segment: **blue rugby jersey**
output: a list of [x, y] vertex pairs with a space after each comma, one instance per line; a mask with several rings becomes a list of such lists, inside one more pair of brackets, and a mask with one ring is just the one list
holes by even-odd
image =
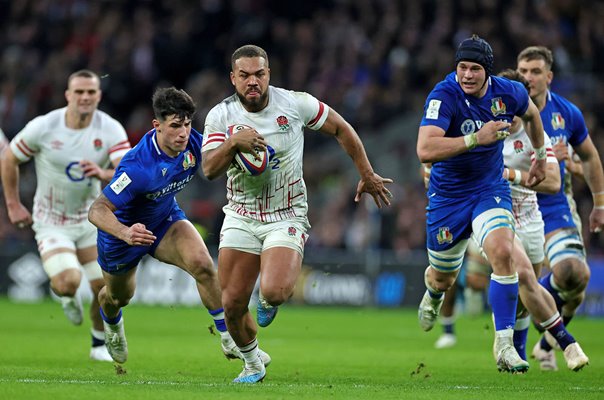
[[[581, 112], [575, 105], [566, 99], [554, 93], [548, 91], [546, 99], [546, 104], [544, 108], [541, 112], [541, 116], [545, 130], [551, 139], [553, 145], [561, 141], [574, 147], [579, 146], [588, 136], [588, 130]], [[570, 215], [570, 209], [564, 191], [565, 161], [559, 161], [560, 167], [561, 183], [561, 187], [559, 192], [554, 195], [538, 193], [538, 202], [545, 224], [545, 234], [562, 227], [575, 227], [572, 218], [553, 218], [563, 214]]]
[[[487, 121], [496, 120], [511, 122], [514, 116], [524, 115], [528, 109], [529, 99], [526, 89], [518, 82], [495, 76], [490, 76], [487, 83], [489, 86], [485, 95], [481, 98], [465, 94], [457, 82], [456, 73], [452, 72], [435, 87], [426, 100], [421, 126], [435, 125], [445, 130], [445, 137], [457, 137], [477, 132]], [[462, 197], [483, 192], [500, 186], [504, 181], [502, 177], [503, 167], [503, 141], [498, 141], [488, 146], [479, 146], [470, 151], [433, 164], [430, 179], [429, 193], [435, 193], [447, 197]]]
[[[142, 223], [150, 230], [166, 219], [177, 204], [175, 196], [177, 192], [181, 191], [193, 178], [198, 171], [201, 161], [202, 134], [192, 128], [187, 148], [174, 158], [168, 156], [159, 147], [156, 140], [156, 133], [154, 128], [145, 135], [141, 141], [129, 152], [122, 159], [110, 184], [103, 189], [103, 193], [117, 208], [115, 215], [121, 223], [130, 226], [135, 223]], [[99, 238], [109, 236], [104, 232], [99, 230]]]

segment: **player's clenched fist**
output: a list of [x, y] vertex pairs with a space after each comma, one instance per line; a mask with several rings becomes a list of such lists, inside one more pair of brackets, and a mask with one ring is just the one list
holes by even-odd
[[140, 223], [136, 223], [130, 227], [125, 231], [123, 240], [130, 245], [135, 246], [149, 246], [153, 244], [156, 238], [151, 231], [147, 230], [145, 225]]

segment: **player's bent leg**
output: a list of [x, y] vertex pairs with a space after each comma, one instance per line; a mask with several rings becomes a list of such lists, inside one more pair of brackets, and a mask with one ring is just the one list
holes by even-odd
[[105, 339], [107, 349], [113, 360], [119, 363], [123, 363], [127, 360], [128, 354], [128, 349], [124, 326], [124, 321], [121, 308], [126, 306], [134, 295], [136, 284], [135, 280], [136, 266], [120, 275], [109, 274], [103, 270], [103, 274], [106, 285], [99, 291], [99, 301], [100, 307], [99, 311], [103, 320]]
[[499, 370], [515, 373], [522, 373], [528, 370], [529, 364], [520, 357], [513, 344], [513, 329], [515, 321], [518, 299], [518, 276], [512, 263], [514, 247], [514, 220], [509, 210], [500, 208], [493, 208], [482, 213], [473, 220], [473, 226], [474, 234], [491, 264], [493, 269], [489, 291], [489, 298], [492, 308], [495, 327], [494, 355]]
[[460, 241], [448, 249], [437, 251], [428, 248], [428, 257], [430, 265], [426, 269], [424, 276], [426, 291], [423, 296], [418, 309], [418, 318], [420, 326], [424, 331], [428, 331], [432, 329], [435, 324], [440, 312], [444, 299], [444, 294], [449, 288], [453, 286], [463, 262], [465, 252], [469, 241], [466, 239]]
[[301, 270], [302, 258], [302, 254], [298, 251], [289, 247], [281, 246], [275, 246], [262, 251], [261, 259], [260, 292], [257, 307], [257, 322], [259, 326], [265, 327], [271, 324], [276, 316], [278, 311], [278, 306], [287, 301], [291, 297], [297, 279]]
[[43, 266], [47, 274], [50, 278], [50, 286], [54, 293], [60, 296], [64, 314], [73, 325], [81, 325], [83, 321], [83, 313], [81, 300], [77, 294], [81, 279], [80, 264], [74, 252], [70, 249], [58, 249], [42, 255], [42, 260]]

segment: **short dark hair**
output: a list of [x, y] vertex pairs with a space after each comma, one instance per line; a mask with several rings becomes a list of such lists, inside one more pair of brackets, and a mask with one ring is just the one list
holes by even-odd
[[538, 60], [544, 60], [549, 69], [551, 69], [553, 65], [554, 61], [553, 54], [551, 50], [544, 46], [531, 46], [526, 48], [519, 53], [517, 57], [517, 63], [524, 60], [529, 61]]
[[184, 90], [173, 87], [169, 87], [167, 88], [158, 88], [154, 93], [152, 98], [154, 114], [159, 121], [165, 121], [168, 116], [174, 115], [178, 116], [179, 119], [192, 118], [196, 111], [196, 105], [192, 99]]
[[525, 88], [527, 91], [531, 91], [530, 90], [529, 82], [524, 78], [522, 74], [516, 70], [510, 69], [505, 69], [498, 74], [498, 76], [506, 78], [510, 80], [516, 81], [522, 83]]
[[231, 61], [231, 67], [233, 71], [235, 66], [235, 61], [241, 58], [245, 57], [249, 58], [256, 57], [263, 57], [266, 61], [266, 67], [269, 63], [268, 56], [265, 50], [258, 46], [249, 44], [240, 47], [232, 54]]
[[72, 73], [68, 78], [67, 82], [67, 86], [68, 88], [70, 83], [74, 78], [78, 77], [91, 78], [96, 78], [99, 82], [100, 85], [100, 79], [98, 75], [94, 72], [90, 70], [86, 69], [82, 69]]

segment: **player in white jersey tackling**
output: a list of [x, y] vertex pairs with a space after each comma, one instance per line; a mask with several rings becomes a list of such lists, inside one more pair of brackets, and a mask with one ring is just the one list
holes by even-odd
[[[92, 323], [92, 346], [90, 357], [95, 360], [112, 361], [105, 347], [102, 319], [99, 314], [98, 294], [104, 284], [101, 270], [97, 262], [96, 229], [87, 219], [88, 209], [100, 192], [101, 181], [108, 182], [113, 176], [114, 169], [105, 169], [110, 165], [117, 166], [121, 158], [131, 147], [124, 129], [121, 124], [97, 108], [101, 98], [100, 80], [97, 74], [88, 70], [81, 70], [70, 75], [65, 93], [67, 106], [38, 117], [29, 122], [13, 139], [2, 160], [2, 179], [10, 222], [22, 229], [32, 224], [44, 268], [50, 279], [50, 287], [61, 299], [65, 314], [73, 324], [80, 325], [83, 319], [81, 302], [76, 293], [81, 281], [81, 268], [89, 281], [93, 294], [90, 312]], [[19, 182], [19, 164], [35, 158], [37, 185], [32, 214], [21, 202], [18, 188]]]
[[[363, 192], [369, 193], [381, 209], [382, 203], [389, 205], [391, 194], [384, 184], [393, 182], [374, 173], [361, 141], [354, 129], [336, 112], [309, 94], [269, 86], [270, 73], [268, 57], [265, 51], [257, 46], [245, 45], [232, 54], [230, 79], [237, 92], [215, 106], [206, 117], [202, 164], [205, 175], [212, 180], [227, 172], [227, 204], [224, 208], [225, 218], [221, 232], [218, 262], [223, 304], [228, 329], [240, 349], [245, 360], [244, 370], [234, 382], [253, 383], [263, 380], [266, 370], [258, 356], [257, 327], [248, 310], [248, 304], [257, 279], [260, 273], [260, 295], [257, 313], [258, 325], [263, 326], [270, 325], [279, 306], [290, 297], [301, 268], [304, 246], [310, 226], [307, 217], [307, 194], [302, 172], [303, 150], [303, 133], [305, 127], [334, 136], [352, 159], [361, 177], [354, 200], [358, 202]], [[270, 154], [269, 165], [266, 171], [256, 176], [247, 175], [232, 165], [236, 152], [266, 151]], [[229, 131], [235, 125], [249, 126], [230, 136]]]

